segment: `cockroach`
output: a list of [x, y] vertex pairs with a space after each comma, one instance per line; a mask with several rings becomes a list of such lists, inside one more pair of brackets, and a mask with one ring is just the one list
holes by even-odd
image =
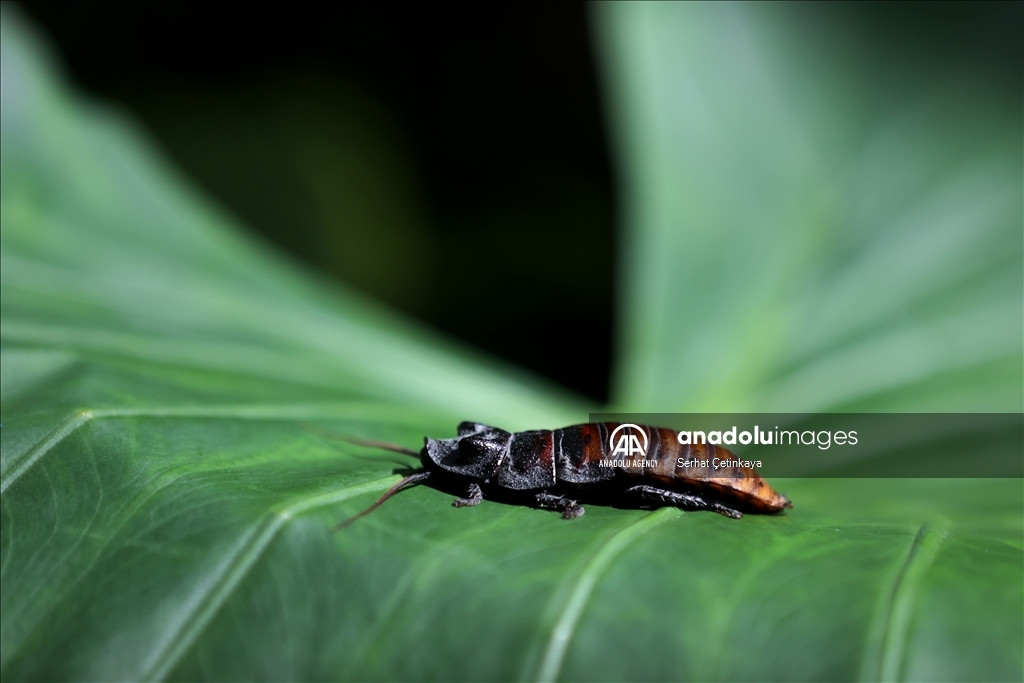
[[[422, 467], [394, 485], [366, 510], [334, 527], [339, 530], [371, 512], [407, 486], [431, 480], [446, 488], [465, 491], [465, 496], [452, 501], [455, 507], [477, 506], [486, 498], [504, 499], [562, 512], [563, 519], [574, 519], [586, 512], [580, 501], [587, 496], [605, 502], [638, 506], [673, 506], [692, 511], [707, 510], [732, 518], [741, 518], [743, 512], [777, 513], [793, 504], [775, 490], [750, 467], [744, 466], [727, 449], [711, 444], [680, 444], [671, 429], [615, 423], [586, 423], [555, 430], [539, 430], [514, 433], [479, 423], [465, 421], [458, 426], [458, 436], [451, 439], [424, 439], [424, 446], [419, 452], [386, 442], [347, 438], [350, 442], [418, 457]], [[628, 438], [622, 450], [611, 441], [615, 436]], [[712, 463], [738, 463], [731, 467], [712, 467]]]

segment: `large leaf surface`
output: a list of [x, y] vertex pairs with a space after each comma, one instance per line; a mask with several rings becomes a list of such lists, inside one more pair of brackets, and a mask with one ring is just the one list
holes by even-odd
[[1022, 106], [1019, 86], [1008, 92], [958, 65], [915, 61], [910, 47], [876, 45], [859, 37], [848, 10], [777, 6], [655, 3], [601, 5], [599, 15], [620, 157], [625, 167], [625, 216], [634, 237], [622, 259], [626, 271], [618, 402], [638, 411], [794, 411], [877, 410], [946, 411], [1024, 411], [1024, 188], [1022, 184]]
[[[445, 437], [462, 418], [489, 420], [510, 428], [551, 427], [584, 419], [584, 405], [476, 359], [345, 293], [311, 282], [245, 238], [174, 176], [122, 119], [68, 95], [25, 28], [5, 12], [2, 39], [2, 525], [0, 529], [0, 671], [5, 679], [462, 679], [1020, 679], [1022, 638], [1022, 492], [1020, 480], [795, 480], [778, 483], [798, 504], [786, 516], [730, 520], [712, 515], [593, 507], [572, 523], [547, 512], [492, 503], [458, 511], [436, 489], [414, 488], [338, 535], [328, 530], [398, 479], [387, 456], [324, 438], [324, 430], [394, 440], [415, 448], [425, 434]], [[693, 395], [653, 367], [702, 367], [691, 344], [672, 346], [680, 330], [647, 326], [626, 359], [624, 403], [659, 409], [693, 406]], [[605, 34], [626, 42], [634, 30], [701, 32], [699, 15], [688, 29], [631, 4], [605, 16]], [[1002, 374], [1007, 340], [996, 330], [995, 370], [966, 374], [991, 384], [952, 384], [948, 394], [968, 399], [976, 389], [1011, 397]], [[654, 268], [627, 288], [636, 305], [657, 307], [671, 272]], [[922, 276], [937, 316], [982, 310], [968, 292], [961, 301]], [[638, 225], [634, 255], [677, 234]], [[761, 388], [788, 386], [766, 380], [777, 365], [749, 360]], [[739, 283], [720, 300], [725, 315], [746, 299]], [[656, 180], [659, 167], [630, 156], [630, 171]], [[653, 78], [670, 68], [656, 55], [639, 73]], [[737, 386], [706, 402], [736, 408]], [[640, 110], [669, 112], [632, 94], [621, 98]], [[833, 346], [817, 341], [815, 362], [828, 362]], [[980, 257], [1012, 269], [1012, 259], [983, 250]], [[628, 69], [629, 57], [612, 50], [611, 63]], [[793, 356], [792, 371], [813, 365], [805, 356]], [[991, 302], [1007, 296], [997, 277]], [[865, 343], [879, 331], [858, 328]]]

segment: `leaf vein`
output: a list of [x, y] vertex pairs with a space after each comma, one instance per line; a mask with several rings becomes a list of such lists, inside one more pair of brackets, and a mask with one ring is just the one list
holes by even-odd
[[900, 675], [903, 662], [906, 639], [918, 586], [937, 553], [940, 543], [946, 535], [945, 531], [933, 529], [930, 524], [923, 524], [918, 531], [892, 589], [882, 642], [877, 680], [896, 680]]
[[550, 635], [541, 665], [536, 677], [538, 683], [554, 682], [559, 675], [566, 651], [580, 617], [588, 602], [599, 579], [618, 555], [631, 543], [658, 525], [679, 515], [679, 510], [675, 508], [662, 508], [625, 527], [608, 538], [603, 543], [581, 572]]
[[280, 509], [269, 511], [262, 520], [247, 532], [230, 555], [223, 570], [191, 601], [192, 607], [185, 615], [178, 627], [170, 629], [143, 666], [140, 680], [163, 680], [204, 630], [284, 526], [295, 517], [315, 508], [339, 502], [354, 496], [387, 488], [397, 480], [394, 475], [301, 499]]

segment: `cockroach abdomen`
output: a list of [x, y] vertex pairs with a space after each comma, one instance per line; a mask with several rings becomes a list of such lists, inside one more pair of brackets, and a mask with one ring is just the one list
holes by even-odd
[[615, 478], [616, 468], [601, 465], [605, 457], [604, 438], [599, 424], [581, 424], [554, 431], [555, 454], [558, 479], [567, 483], [580, 484], [594, 483]]

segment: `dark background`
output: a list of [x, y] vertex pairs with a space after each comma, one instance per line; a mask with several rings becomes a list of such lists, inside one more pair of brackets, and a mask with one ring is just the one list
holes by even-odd
[[[245, 10], [241, 6], [174, 2], [27, 2], [20, 5], [53, 39], [74, 82], [87, 92], [120, 105], [138, 117], [180, 167], [241, 220], [297, 259], [444, 331], [602, 402], [607, 400], [615, 290], [616, 197], [585, 5], [577, 2], [459, 5], [378, 3], [296, 4]], [[1021, 3], [846, 4], [813, 9], [845, 23], [881, 62], [904, 63], [906, 53], [918, 53], [921, 68], [941, 70], [976, 69], [1021, 92]]]
[[90, 94], [120, 104], [138, 118], [182, 169], [245, 223], [297, 258], [446, 332], [603, 402], [607, 396], [612, 316], [614, 199], [585, 7], [583, 3], [431, 6], [389, 3], [292, 5], [243, 10], [242, 6], [169, 2], [21, 3], [21, 7], [51, 35], [75, 84]]

